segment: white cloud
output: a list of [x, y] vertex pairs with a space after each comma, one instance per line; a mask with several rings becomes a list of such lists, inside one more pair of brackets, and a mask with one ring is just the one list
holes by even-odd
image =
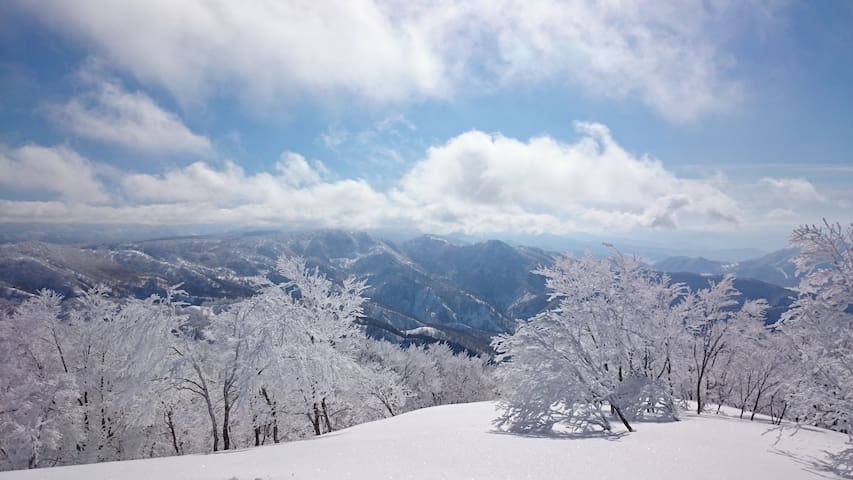
[[[107, 201], [108, 197], [101, 182], [97, 177], [97, 167], [73, 150], [65, 146], [47, 147], [36, 145], [27, 145], [12, 149], [0, 145], [0, 187], [10, 191], [34, 193], [45, 193], [59, 196], [64, 202], [83, 202], [97, 204]], [[33, 220], [38, 220], [38, 214], [34, 214]]]
[[[712, 181], [678, 178], [653, 157], [632, 155], [617, 143], [603, 124], [577, 123], [581, 137], [573, 143], [564, 143], [545, 136], [524, 141], [477, 131], [466, 132], [432, 148], [384, 193], [363, 180], [336, 179], [320, 161], [309, 161], [297, 153], [284, 152], [272, 171], [249, 174], [236, 164], [228, 162], [218, 168], [204, 161], [158, 173], [111, 173], [116, 195], [108, 206], [104, 204], [107, 197], [95, 174], [97, 167], [67, 148], [23, 147], [0, 156], [2, 170], [23, 172], [15, 187], [59, 193], [62, 201], [6, 201], [2, 221], [30, 218], [42, 221], [67, 221], [169, 223], [227, 223], [235, 225], [283, 225], [311, 227], [367, 228], [371, 227], [416, 228], [432, 232], [502, 233], [513, 232], [561, 234], [577, 231], [594, 232], [643, 229], [726, 229], [741, 222], [739, 205]], [[3, 187], [13, 188], [11, 179]]]
[[334, 151], [347, 140], [349, 136], [349, 132], [345, 129], [335, 126], [333, 126], [328, 128], [326, 132], [320, 135], [319, 140], [327, 149]]
[[364, 181], [350, 179], [333, 181], [327, 180], [328, 172], [320, 162], [308, 163], [301, 155], [285, 152], [276, 166], [274, 173], [262, 172], [250, 175], [236, 164], [227, 163], [221, 170], [200, 161], [181, 169], [171, 170], [159, 175], [145, 174], [126, 175], [122, 181], [122, 187], [131, 205], [104, 214], [108, 218], [125, 215], [125, 221], [140, 221], [148, 223], [228, 223], [236, 225], [280, 225], [312, 227], [370, 228], [378, 226], [392, 214], [385, 195], [376, 191]]
[[785, 220], [794, 218], [798, 215], [793, 210], [789, 209], [784, 209], [779, 208], [771, 210], [767, 213], [767, 218], [775, 220], [778, 219]]
[[329, 171], [321, 161], [314, 161], [311, 166], [303, 156], [292, 152], [286, 152], [281, 155], [279, 162], [276, 165], [276, 169], [281, 175], [286, 183], [294, 187], [308, 186], [320, 183], [322, 179], [329, 176]]
[[212, 145], [208, 138], [193, 132], [174, 114], [162, 109], [147, 95], [141, 91], [127, 92], [119, 82], [100, 77], [90, 72], [83, 72], [82, 76], [90, 89], [85, 93], [73, 98], [63, 105], [52, 105], [47, 111], [55, 123], [81, 137], [99, 141], [146, 153], [184, 153], [205, 155], [212, 153]]
[[759, 185], [768, 188], [775, 194], [788, 200], [798, 202], [807, 201], [827, 202], [826, 197], [820, 194], [811, 182], [803, 178], [780, 178], [764, 177], [759, 180]]
[[486, 2], [486, 33], [494, 43], [496, 55], [481, 57], [479, 52], [472, 52], [472, 58], [485, 58], [485, 69], [499, 78], [502, 85], [566, 80], [603, 97], [639, 100], [669, 120], [680, 122], [690, 120], [709, 112], [729, 109], [738, 103], [742, 94], [740, 83], [731, 77], [735, 59], [725, 51], [722, 40], [737, 23], [733, 5], [709, 5], [701, 0], [675, 3], [638, 1], [606, 2], [543, 0], [534, 2], [509, 0], [501, 2]]
[[505, 216], [529, 219], [531, 226], [538, 223], [564, 232], [579, 229], [629, 229], [641, 227], [674, 228], [680, 224], [679, 212], [688, 218], [686, 223], [739, 223], [737, 203], [713, 185], [699, 180], [680, 179], [664, 168], [662, 162], [647, 156], [638, 157], [623, 150], [614, 140], [605, 125], [579, 122], [576, 127], [584, 135], [578, 142], [566, 144], [547, 137], [537, 137], [526, 142], [473, 130], [453, 138], [444, 145], [430, 148], [425, 159], [419, 162], [404, 176], [392, 195], [401, 204], [415, 209], [430, 206], [418, 216], [440, 231], [459, 229], [495, 229], [481, 221], [482, 215]]
[[725, 48], [728, 31], [741, 29], [752, 8], [763, 11], [769, 7], [739, 1], [712, 5], [700, 0], [669, 4], [639, 0], [611, 2], [540, 0], [475, 0], [467, 2], [401, 2], [396, 0], [207, 2], [202, 0], [127, 2], [103, 0], [37, 0], [19, 3], [50, 25], [93, 48], [97, 53], [141, 82], [166, 89], [182, 102], [192, 102], [222, 91], [238, 91], [257, 104], [267, 105], [268, 100], [299, 98], [308, 95], [330, 98], [345, 95], [380, 103], [452, 98], [460, 93], [548, 82], [579, 86], [600, 96], [641, 101], [670, 120], [683, 121], [737, 104], [740, 96], [740, 84], [730, 78], [735, 61]]
[[324, 95], [342, 93], [355, 94], [373, 101], [402, 101], [411, 95], [442, 96], [448, 92], [443, 65], [427, 41], [392, 15], [391, 8], [367, 1], [297, 2], [250, 2], [162, 1], [119, 3], [110, 1], [84, 0], [72, 7], [62, 2], [45, 1], [21, 4], [63, 31], [91, 45], [114, 65], [133, 74], [138, 80], [167, 88], [179, 97], [192, 99], [211, 94], [224, 84], [257, 100], [278, 96], [293, 97], [304, 94]]
[[328, 170], [320, 161], [310, 165], [301, 155], [290, 152], [284, 152], [275, 167], [275, 173], [261, 172], [254, 175], [247, 175], [239, 165], [228, 161], [221, 170], [203, 162], [196, 162], [183, 168], [171, 170], [159, 175], [147, 174], [129, 174], [123, 177], [121, 186], [128, 198], [135, 202], [151, 203], [211, 202], [221, 206], [231, 206], [249, 203], [275, 203], [280, 198], [302, 191], [309, 191], [313, 188], [324, 185], [322, 180], [329, 176]]

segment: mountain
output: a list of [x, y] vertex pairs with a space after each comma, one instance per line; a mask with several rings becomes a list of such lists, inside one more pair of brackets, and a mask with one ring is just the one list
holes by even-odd
[[[0, 246], [0, 296], [10, 301], [33, 294], [41, 288], [51, 288], [70, 298], [99, 283], [110, 285], [115, 295], [145, 297], [180, 283], [188, 295], [181, 299], [195, 305], [211, 305], [253, 295], [256, 277], [267, 277], [274, 281], [282, 281], [274, 266], [280, 255], [298, 255], [337, 282], [351, 275], [366, 279], [368, 286], [364, 322], [371, 335], [401, 342], [447, 341], [456, 348], [477, 352], [488, 351], [492, 335], [513, 330], [517, 320], [529, 318], [548, 307], [543, 278], [530, 272], [541, 266], [551, 265], [556, 254], [535, 248], [509, 245], [496, 240], [460, 245], [441, 237], [427, 235], [396, 243], [359, 232], [328, 230], [311, 232], [249, 232], [196, 236], [182, 236], [130, 242], [114, 242], [83, 245], [62, 245], [31, 241]], [[771, 305], [769, 320], [774, 320], [789, 307], [794, 292], [764, 282], [739, 278], [735, 286], [744, 292], [744, 298], [766, 298]], [[707, 287], [710, 277], [688, 272], [671, 275], [695, 289]], [[706, 266], [693, 262], [704, 273], [711, 261], [703, 260]], [[760, 273], [760, 265], [771, 265], [770, 260], [753, 268]]]
[[793, 287], [797, 286], [799, 282], [799, 278], [796, 274], [796, 267], [792, 259], [798, 254], [798, 250], [793, 248], [789, 248], [774, 252], [764, 256], [755, 259], [737, 263], [734, 271], [739, 277], [750, 278], [755, 278], [766, 282], [788, 287]]
[[516, 319], [529, 317], [545, 308], [544, 281], [529, 271], [552, 261], [553, 254], [532, 248], [515, 247], [496, 241], [460, 246], [435, 237], [419, 237], [398, 246], [391, 242], [360, 233], [327, 230], [298, 233], [258, 232], [218, 235], [164, 238], [152, 240], [74, 246], [34, 242], [0, 245], [0, 292], [9, 300], [34, 293], [41, 288], [51, 288], [70, 298], [99, 283], [110, 285], [116, 295], [147, 296], [179, 283], [189, 295], [181, 300], [198, 305], [251, 296], [253, 292], [252, 277], [265, 276], [275, 281], [282, 281], [275, 270], [275, 262], [280, 255], [298, 255], [337, 281], [351, 275], [366, 279], [369, 287], [364, 320], [372, 334], [406, 342], [445, 340], [462, 350], [485, 351], [492, 335], [512, 329]]
[[724, 267], [727, 263], [708, 259], [702, 257], [698, 257], [677, 256], [675, 257], [670, 257], [654, 263], [654, 268], [660, 271], [667, 272], [685, 272], [703, 275], [720, 275], [725, 271]]
[[684, 272], [705, 275], [719, 275], [727, 273], [733, 273], [739, 278], [753, 278], [771, 284], [779, 285], [785, 287], [796, 287], [799, 281], [793, 259], [799, 252], [795, 249], [790, 248], [780, 250], [757, 258], [736, 262], [709, 260], [703, 257], [690, 257], [680, 256], [666, 258], [654, 263], [654, 269], [665, 272]]
[[546, 308], [544, 278], [531, 272], [537, 267], [553, 264], [554, 254], [530, 247], [513, 247], [501, 241], [492, 240], [471, 245], [456, 245], [435, 237], [423, 236], [404, 243], [401, 247], [406, 254], [420, 265], [433, 277], [483, 299], [500, 311], [509, 322], [506, 326], [511, 326], [516, 318], [529, 318]]
[[173, 478], [185, 480], [262, 479], [429, 479], [450, 478], [469, 479], [530, 478], [546, 480], [571, 478], [611, 480], [644, 479], [673, 480], [701, 480], [747, 478], [788, 479], [849, 479], [849, 447], [846, 434], [786, 423], [776, 427], [760, 416], [754, 422], [738, 419], [739, 410], [723, 407], [719, 414], [697, 415], [685, 412], [679, 422], [639, 423], [635, 433], [628, 433], [616, 426], [610, 435], [590, 433], [513, 434], [497, 428], [494, 423], [499, 414], [494, 401], [427, 408], [337, 431], [312, 439], [204, 455], [191, 455], [6, 472], [0, 472], [0, 479], [86, 480], [111, 479], [141, 480]]
[[[768, 303], [769, 307], [766, 313], [766, 321], [768, 325], [777, 322], [783, 313], [788, 310], [796, 298], [796, 292], [779, 286], [751, 278], [735, 277], [734, 286], [741, 294], [737, 299], [737, 309], [747, 300], [765, 299]], [[723, 275], [704, 275], [686, 272], [677, 272], [668, 274], [672, 282], [683, 283], [694, 291], [708, 287], [710, 282], [719, 282]]]

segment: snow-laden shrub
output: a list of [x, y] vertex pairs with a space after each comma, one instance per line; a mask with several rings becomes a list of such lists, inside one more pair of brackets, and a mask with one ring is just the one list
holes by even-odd
[[620, 383], [612, 397], [621, 406], [623, 414], [630, 421], [642, 419], [655, 419], [663, 421], [678, 420], [678, 406], [669, 391], [668, 387], [658, 380], [640, 376], [631, 376]]
[[573, 430], [611, 429], [609, 411], [631, 431], [630, 420], [648, 416], [676, 418], [674, 405], [666, 391], [672, 391], [672, 365], [681, 365], [683, 356], [678, 349], [683, 342], [685, 313], [678, 299], [685, 293], [683, 285], [671, 285], [667, 277], [647, 271], [637, 259], [625, 258], [617, 253], [602, 260], [588, 255], [580, 259], [565, 257], [558, 259], [553, 267], [540, 269], [536, 272], [545, 277], [551, 300], [559, 300], [558, 306], [521, 323], [513, 334], [499, 336], [493, 342], [500, 363], [498, 375], [505, 414], [498, 422], [513, 429], [550, 429], [559, 422]]

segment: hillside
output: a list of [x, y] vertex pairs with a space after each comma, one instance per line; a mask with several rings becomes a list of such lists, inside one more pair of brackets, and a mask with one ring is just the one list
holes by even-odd
[[[734, 286], [741, 294], [736, 300], [739, 307], [746, 300], [763, 299], [768, 302], [768, 308], [765, 313], [767, 325], [772, 324], [778, 321], [784, 312], [788, 310], [797, 297], [796, 292], [779, 286], [751, 278], [735, 277]], [[722, 275], [701, 275], [693, 273], [678, 272], [669, 274], [671, 281], [685, 284], [694, 291], [708, 287], [709, 282], [718, 282], [722, 279]]]
[[845, 448], [846, 435], [813, 428], [773, 427], [765, 423], [738, 420], [732, 410], [730, 416], [685, 414], [680, 423], [639, 423], [635, 433], [585, 437], [555, 434], [544, 438], [524, 437], [497, 431], [490, 421], [496, 416], [494, 403], [484, 402], [429, 408], [331, 433], [316, 439], [222, 453], [0, 473], [1, 480], [89, 480], [108, 479], [139, 480], [172, 478], [185, 480], [266, 479], [490, 479], [654, 479], [659, 480], [761, 478], [775, 479], [844, 478], [844, 465], [833, 465], [833, 456]]
[[720, 275], [733, 272], [738, 278], [747, 278], [759, 280], [771, 284], [789, 288], [798, 286], [799, 278], [796, 274], [796, 267], [793, 262], [793, 257], [797, 255], [798, 251], [792, 248], [786, 248], [755, 258], [739, 261], [724, 261], [710, 260], [703, 257], [690, 257], [680, 256], [666, 258], [654, 263], [654, 268], [660, 271], [673, 273], [682, 272], [704, 275]]
[[[70, 297], [101, 282], [111, 286], [114, 295], [144, 298], [179, 283], [189, 296], [182, 300], [198, 305], [231, 301], [253, 295], [251, 277], [271, 275], [273, 281], [281, 280], [275, 273], [275, 260], [281, 255], [299, 255], [337, 281], [351, 275], [366, 279], [369, 287], [364, 320], [372, 335], [398, 342], [449, 341], [455, 348], [478, 352], [487, 351], [490, 337], [499, 332], [513, 331], [516, 320], [530, 318], [548, 307], [543, 278], [530, 272], [537, 267], [551, 264], [557, 254], [531, 247], [513, 246], [495, 240], [471, 244], [456, 244], [439, 237], [424, 235], [399, 244], [358, 232], [323, 230], [311, 232], [291, 233], [264, 232], [168, 238], [131, 242], [71, 246], [30, 241], [0, 246], [0, 300], [20, 298], [47, 287]], [[771, 305], [767, 321], [774, 322], [787, 309], [795, 295], [791, 291], [739, 275], [735, 285], [748, 299], [765, 298]], [[685, 282], [694, 289], [707, 288], [710, 277], [697, 274], [679, 273], [671, 275], [674, 281]]]
[[554, 255], [534, 248], [513, 247], [498, 240], [469, 245], [455, 245], [437, 237], [423, 236], [398, 245], [363, 233], [334, 230], [294, 233], [265, 232], [170, 238], [132, 242], [75, 246], [34, 242], [0, 245], [0, 298], [17, 299], [47, 287], [70, 297], [99, 283], [109, 284], [115, 295], [142, 297], [161, 292], [168, 286], [180, 283], [189, 296], [183, 300], [195, 305], [208, 304], [248, 297], [253, 293], [251, 277], [268, 276], [275, 281], [283, 280], [275, 274], [275, 261], [282, 255], [300, 255], [331, 278], [339, 281], [351, 275], [366, 279], [369, 286], [364, 320], [373, 335], [397, 341], [414, 342], [440, 340], [448, 341], [456, 347], [478, 352], [487, 350], [489, 339], [496, 333], [512, 330], [516, 319], [530, 317], [545, 308], [544, 280], [529, 271], [552, 261]]

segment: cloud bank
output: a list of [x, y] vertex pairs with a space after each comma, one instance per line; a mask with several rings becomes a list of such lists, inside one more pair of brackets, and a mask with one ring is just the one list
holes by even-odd
[[310, 161], [297, 153], [284, 152], [271, 170], [251, 173], [231, 161], [218, 166], [202, 161], [152, 174], [121, 172], [87, 160], [67, 147], [28, 146], [1, 150], [0, 169], [23, 172], [14, 187], [10, 180], [2, 187], [29, 191], [35, 198], [7, 198], [0, 202], [0, 221], [97, 222], [189, 224], [194, 223], [266, 226], [366, 228], [413, 228], [436, 233], [463, 232], [481, 234], [511, 232], [560, 234], [578, 231], [627, 231], [635, 229], [729, 228], [742, 222], [740, 204], [709, 180], [679, 178], [651, 156], [637, 156], [623, 149], [603, 124], [581, 122], [575, 125], [580, 138], [569, 144], [543, 135], [525, 141], [479, 131], [468, 131], [430, 148], [389, 188], [381, 192], [363, 179], [339, 179], [319, 161]]
[[[746, 29], [745, 18], [758, 23], [769, 6], [747, 2], [710, 3], [698, 0], [667, 4], [642, 0], [615, 2], [548, 0], [401, 1], [393, 0], [208, 2], [203, 0], [124, 2], [105, 0], [31, 0], [19, 2], [19, 6], [74, 41], [83, 43], [112, 66], [134, 77], [139, 83], [169, 91], [177, 101], [189, 105], [225, 91], [238, 92], [255, 105], [310, 96], [331, 100], [343, 96], [380, 104], [452, 99], [459, 94], [547, 83], [581, 89], [598, 97], [638, 100], [671, 121], [682, 122], [738, 104], [742, 88], [732, 74], [737, 64], [725, 46], [727, 38]], [[92, 108], [70, 104], [71, 113], [87, 113]], [[96, 112], [105, 106], [95, 101]]]
[[605, 125], [593, 123], [576, 123], [576, 128], [583, 136], [577, 143], [565, 144], [546, 136], [523, 141], [476, 131], [467, 132], [452, 139], [444, 145], [430, 148], [426, 157], [415, 165], [402, 179], [391, 195], [397, 204], [410, 206], [418, 219], [432, 230], [445, 231], [461, 224], [466, 231], [487, 231], [492, 223], [512, 225], [513, 229], [537, 232], [562, 232], [588, 227], [626, 230], [641, 227], [678, 227], [678, 213], [684, 212], [708, 222], [739, 222], [737, 205], [730, 197], [708, 183], [677, 178], [657, 160], [647, 156], [636, 156], [627, 152], [616, 143]]

